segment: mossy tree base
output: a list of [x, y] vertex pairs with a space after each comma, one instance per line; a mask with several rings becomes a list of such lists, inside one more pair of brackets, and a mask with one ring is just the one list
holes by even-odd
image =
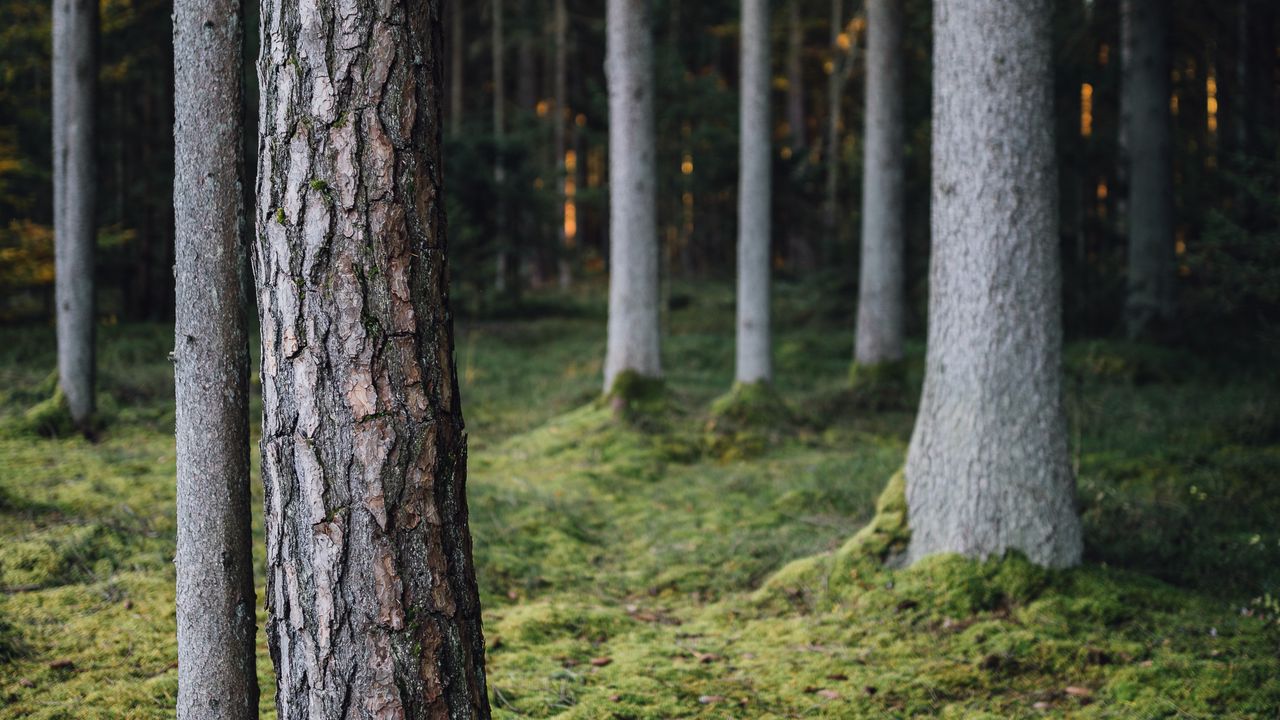
[[908, 407], [911, 401], [907, 376], [907, 364], [905, 359], [877, 364], [865, 364], [855, 363], [850, 367], [848, 396], [851, 403], [856, 407], [871, 410], [899, 409]]
[[659, 431], [667, 428], [669, 416], [674, 408], [669, 389], [662, 378], [649, 377], [633, 371], [624, 371], [615, 378], [613, 384], [601, 400], [613, 411], [614, 417], [642, 430]]
[[712, 456], [725, 460], [753, 457], [762, 453], [771, 441], [792, 434], [797, 423], [795, 415], [770, 382], [736, 383], [729, 392], [712, 403], [705, 428], [704, 443]]

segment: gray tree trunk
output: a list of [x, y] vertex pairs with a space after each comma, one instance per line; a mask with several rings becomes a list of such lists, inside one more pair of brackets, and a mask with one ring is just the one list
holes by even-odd
[[1061, 309], [1050, 36], [1051, 0], [940, 0], [934, 5], [933, 244], [926, 381], [906, 466], [912, 560], [945, 551], [983, 558], [1018, 549], [1038, 564], [1059, 568], [1079, 563], [1082, 544], [1061, 394]]
[[55, 265], [55, 287], [57, 315], [58, 377], [72, 420], [80, 429], [88, 432], [95, 407], [95, 291], [94, 262], [96, 234], [95, 217], [95, 111], [98, 8], [96, 0], [55, 0], [53, 7], [53, 109]]
[[173, 14], [175, 90], [175, 278], [176, 282], [175, 361], [177, 462], [177, 632], [179, 659], [178, 718], [250, 720], [258, 716], [258, 690], [255, 655], [256, 613], [250, 521], [248, 398], [249, 358], [242, 279], [245, 258], [243, 193], [242, 38], [241, 0], [175, 0]]
[[1123, 56], [1123, 134], [1127, 143], [1129, 191], [1127, 218], [1129, 247], [1128, 292], [1125, 317], [1128, 334], [1133, 338], [1144, 337], [1168, 328], [1175, 313], [1175, 283], [1176, 261], [1174, 235], [1171, 98], [1171, 57], [1170, 34], [1172, 8], [1166, 0], [1122, 0], [1122, 11], [1126, 52]]
[[904, 14], [899, 0], [867, 0], [868, 25], [861, 261], [855, 349], [855, 362], [860, 366], [874, 366], [902, 360], [905, 308], [904, 251], [904, 219], [905, 207], [904, 170], [903, 34]]
[[740, 143], [740, 174], [738, 208], [738, 256], [736, 381], [742, 383], [771, 382], [773, 377], [770, 305], [771, 219], [771, 138], [770, 107], [771, 78], [770, 65], [770, 13], [767, 0], [742, 0]]
[[[558, 230], [563, 251], [567, 253], [571, 248], [572, 238], [567, 234], [564, 214], [567, 199], [565, 191], [567, 142], [565, 128], [568, 117], [568, 70], [567, 66], [568, 50], [568, 18], [566, 0], [554, 0], [553, 15], [554, 53], [554, 104], [552, 116], [556, 174], [560, 215], [560, 226]], [[567, 290], [572, 286], [572, 268], [567, 256], [562, 256], [558, 263], [558, 279], [560, 288]]]
[[803, 22], [800, 10], [800, 0], [788, 0], [788, 39], [786, 69], [787, 76], [786, 113], [793, 152], [798, 155], [803, 153], [807, 145], [802, 55], [804, 39]]
[[653, 106], [653, 47], [648, 0], [608, 0], [606, 63], [609, 107], [610, 278], [608, 333], [604, 389], [610, 392], [615, 378], [626, 370], [647, 377], [661, 377], [659, 326], [659, 255], [656, 224], [655, 137]]
[[266, 514], [268, 638], [278, 680], [276, 703], [281, 720], [368, 718], [488, 718], [483, 663], [484, 650], [465, 495], [466, 447], [453, 354], [441, 168], [442, 99], [441, 0], [350, 4], [340, 13], [322, 12], [309, 0], [270, 0], [262, 9], [260, 156], [255, 264], [262, 334], [263, 462]]

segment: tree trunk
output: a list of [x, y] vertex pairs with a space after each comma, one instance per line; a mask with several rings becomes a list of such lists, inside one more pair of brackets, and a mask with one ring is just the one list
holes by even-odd
[[463, 6], [459, 3], [448, 3], [450, 19], [450, 53], [451, 57], [450, 72], [450, 106], [449, 127], [451, 136], [455, 137], [460, 136], [464, 114], [464, 99], [463, 90], [465, 63], [464, 13]]
[[256, 613], [250, 521], [248, 398], [249, 359], [242, 277], [246, 250], [243, 232], [242, 53], [243, 23], [240, 0], [176, 0], [173, 13], [175, 88], [175, 173], [174, 180], [176, 279], [175, 364], [177, 463], [177, 632], [179, 659], [178, 718], [242, 720], [257, 718], [259, 693], [255, 659]]
[[98, 9], [95, 0], [55, 0], [53, 16], [53, 91], [54, 205], [58, 367], [59, 382], [73, 422], [83, 431], [89, 431], [95, 404], [95, 293], [94, 262], [96, 235], [95, 216], [95, 110]]
[[844, 0], [832, 0], [831, 10], [830, 49], [832, 66], [828, 81], [828, 111], [826, 137], [826, 174], [823, 213], [824, 228], [829, 239], [836, 233], [839, 183], [839, 167], [841, 158], [840, 137], [841, 114], [844, 89], [856, 55], [856, 36], [851, 36], [848, 50], [841, 48], [839, 38], [844, 28], [842, 11]]
[[861, 259], [855, 354], [855, 363], [860, 366], [874, 366], [902, 360], [905, 306], [904, 239], [904, 169], [903, 34], [904, 14], [899, 0], [867, 0], [868, 26]]
[[278, 680], [276, 703], [281, 720], [364, 718], [486, 718], [489, 714], [483, 665], [484, 648], [465, 497], [466, 447], [454, 362], [441, 172], [442, 82], [440, 0], [353, 5], [341, 13], [321, 12], [307, 0], [274, 0], [263, 7], [262, 112], [255, 267], [261, 321], [263, 410], [262, 455], [266, 505], [268, 637]]
[[807, 145], [802, 56], [804, 39], [803, 22], [800, 10], [800, 0], [788, 0], [788, 41], [786, 67], [787, 79], [786, 110], [793, 153], [798, 156], [803, 154]]
[[1128, 150], [1129, 199], [1127, 213], [1129, 252], [1128, 296], [1125, 309], [1127, 331], [1131, 338], [1147, 337], [1170, 328], [1175, 310], [1175, 258], [1173, 204], [1171, 94], [1171, 49], [1170, 45], [1171, 7], [1165, 0], [1123, 0], [1122, 11], [1127, 53], [1123, 56], [1123, 100], [1125, 111], [1122, 119]]
[[510, 269], [506, 227], [505, 178], [505, 107], [506, 101], [504, 13], [503, 0], [492, 0], [491, 37], [491, 54], [493, 77], [493, 122], [495, 145], [495, 168], [494, 173], [497, 196], [495, 204], [495, 218], [497, 227], [495, 273], [495, 291], [502, 294], [507, 291]]
[[517, 76], [517, 102], [522, 112], [531, 113], [535, 111], [538, 100], [537, 85], [537, 57], [534, 39], [534, 28], [536, 14], [535, 3], [531, 0], [521, 0], [518, 7], [521, 25], [518, 38], [517, 55], [519, 65]]
[[659, 281], [655, 186], [655, 136], [653, 106], [653, 47], [648, 0], [608, 0], [606, 63], [609, 107], [610, 281], [608, 335], [604, 387], [609, 392], [616, 377], [627, 370], [647, 377], [661, 377], [659, 326]]
[[1065, 417], [1061, 396], [1061, 308], [1050, 37], [1050, 0], [940, 0], [935, 5], [932, 255], [926, 381], [905, 470], [911, 530], [910, 559], [948, 551], [985, 559], [1016, 549], [1041, 566], [1062, 567], [1079, 563], [1082, 540], [1068, 455]]
[[567, 151], [565, 125], [570, 121], [568, 97], [567, 64], [568, 15], [565, 0], [554, 0], [553, 16], [554, 50], [554, 106], [551, 118], [553, 125], [553, 142], [560, 213], [559, 235], [563, 254], [558, 263], [558, 277], [560, 289], [567, 290], [572, 286], [572, 268], [567, 254], [571, 249], [573, 238], [568, 234], [565, 217], [567, 197], [565, 189], [566, 177], [566, 156]]
[[770, 68], [770, 14], [767, 0], [742, 0], [740, 147], [740, 177], [738, 207], [738, 257], [736, 381], [742, 383], [771, 382], [773, 377], [770, 305], [771, 215], [771, 141], [770, 108], [771, 77]]

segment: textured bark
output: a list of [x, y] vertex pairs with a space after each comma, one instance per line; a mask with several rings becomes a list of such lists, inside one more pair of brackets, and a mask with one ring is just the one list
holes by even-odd
[[1126, 304], [1126, 325], [1130, 337], [1144, 337], [1168, 328], [1173, 318], [1176, 263], [1174, 236], [1171, 98], [1171, 57], [1170, 34], [1172, 7], [1166, 0], [1123, 0], [1122, 9], [1126, 52], [1123, 57], [1123, 131], [1128, 153], [1129, 193], [1127, 215], [1129, 248], [1128, 293]]
[[175, 0], [173, 16], [175, 87], [175, 173], [174, 180], [176, 279], [175, 362], [177, 462], [177, 627], [179, 674], [177, 713], [178, 718], [248, 720], [257, 717], [259, 696], [255, 657], [256, 614], [250, 522], [248, 399], [249, 358], [242, 279], [245, 250], [243, 231], [243, 175], [242, 56], [243, 20], [241, 0]]
[[609, 104], [610, 281], [608, 333], [604, 388], [607, 393], [620, 373], [628, 370], [647, 377], [661, 377], [659, 326], [659, 260], [656, 223], [655, 172], [655, 137], [653, 107], [653, 49], [649, 0], [607, 0], [607, 28], [606, 69]]
[[1061, 309], [1050, 56], [1050, 0], [940, 0], [934, 5], [933, 244], [926, 381], [906, 466], [912, 560], [944, 551], [985, 558], [1018, 549], [1039, 565], [1071, 566], [1081, 559], [1081, 533], [1068, 458], [1065, 417], [1061, 397]]
[[[566, 0], [554, 0], [553, 15], [554, 55], [554, 75], [553, 82], [554, 106], [551, 118], [553, 125], [553, 151], [555, 155], [556, 178], [560, 213], [559, 234], [562, 247], [567, 254], [572, 241], [566, 231], [565, 204], [567, 199], [565, 194], [567, 144], [565, 126], [569, 119], [567, 68], [568, 50], [568, 18]], [[558, 278], [560, 289], [569, 289], [572, 284], [572, 269], [567, 257], [561, 257], [558, 264]]]
[[742, 0], [740, 143], [740, 174], [738, 208], [738, 260], [736, 381], [744, 383], [771, 382], [773, 374], [770, 305], [771, 174], [770, 75], [770, 14], [767, 0]]
[[278, 680], [276, 703], [281, 720], [469, 718], [488, 717], [480, 615], [465, 497], [466, 445], [453, 357], [452, 316], [449, 309], [441, 164], [442, 80], [440, 1], [274, 0], [263, 6], [262, 100], [256, 256], [262, 339], [263, 440], [270, 648]]
[[905, 307], [904, 238], [904, 170], [903, 34], [904, 14], [899, 0], [867, 0], [868, 28], [861, 260], [855, 353], [855, 363], [865, 367], [902, 360]]
[[96, 0], [55, 0], [53, 6], [53, 109], [55, 265], [55, 285], [57, 316], [58, 377], [72, 420], [79, 428], [88, 432], [95, 405], [95, 304], [94, 300], [95, 210], [95, 110], [98, 9]]
[[786, 68], [787, 81], [786, 114], [793, 151], [796, 155], [802, 154], [807, 145], [802, 56], [804, 37], [803, 19], [800, 10], [800, 0], [788, 0], [788, 38]]

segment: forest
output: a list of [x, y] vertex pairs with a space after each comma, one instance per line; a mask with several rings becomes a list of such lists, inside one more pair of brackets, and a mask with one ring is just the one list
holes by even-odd
[[389, 720], [520, 718], [1280, 718], [1280, 3], [1261, 0], [0, 0], [0, 719]]

